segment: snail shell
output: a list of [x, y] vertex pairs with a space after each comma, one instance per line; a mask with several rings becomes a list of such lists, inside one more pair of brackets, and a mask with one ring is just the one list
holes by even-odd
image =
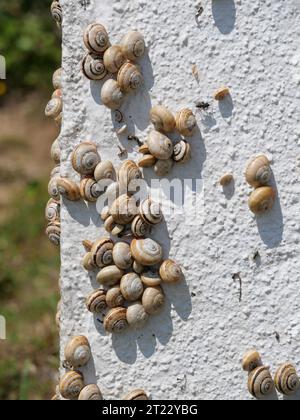
[[123, 102], [125, 97], [120, 87], [116, 81], [112, 79], [108, 79], [103, 85], [101, 91], [101, 99], [104, 105], [110, 109], [114, 110], [120, 108]]
[[58, 221], [49, 223], [46, 229], [46, 234], [53, 245], [58, 246], [60, 245], [61, 227], [60, 222], [56, 222]]
[[132, 302], [138, 300], [142, 296], [144, 288], [141, 279], [139, 275], [135, 273], [128, 273], [122, 277], [120, 284], [121, 293], [125, 299]]
[[151, 198], [148, 198], [141, 202], [139, 209], [140, 216], [144, 222], [150, 225], [154, 225], [159, 224], [162, 220], [163, 216], [160, 204], [157, 203], [151, 200]]
[[118, 173], [118, 177], [121, 190], [123, 191], [130, 192], [134, 189], [135, 185], [135, 181], [142, 179], [142, 174], [139, 168], [134, 161], [130, 160], [126, 160], [121, 166]]
[[230, 94], [230, 89], [227, 87], [220, 87], [214, 94], [214, 98], [219, 101], [224, 99], [226, 96]]
[[84, 256], [82, 263], [83, 266], [85, 270], [89, 271], [93, 271], [97, 268], [94, 264], [93, 261], [92, 254], [93, 253], [89, 252]]
[[124, 242], [119, 242], [114, 245], [113, 252], [113, 260], [116, 266], [123, 270], [129, 269], [132, 265], [133, 264], [133, 260], [130, 249], [130, 245]]
[[144, 285], [148, 287], [155, 287], [160, 285], [161, 283], [161, 278], [157, 270], [149, 268], [150, 269], [145, 270], [141, 275], [141, 279]]
[[109, 47], [105, 52], [103, 58], [104, 64], [107, 70], [111, 73], [117, 73], [118, 71], [122, 66], [125, 62], [126, 60], [125, 56], [123, 54], [121, 47], [117, 45], [116, 45]]
[[56, 165], [51, 172], [50, 177], [51, 179], [56, 177], [56, 178], [60, 176], [60, 165]]
[[105, 221], [110, 215], [110, 210], [108, 206], [105, 206], [102, 210], [100, 216], [102, 221]]
[[172, 113], [166, 107], [159, 105], [155, 105], [150, 111], [150, 119], [156, 130], [160, 132], [166, 133], [174, 131], [176, 126], [176, 122], [174, 117]]
[[191, 159], [191, 148], [189, 144], [186, 141], [182, 140], [175, 144], [174, 149], [173, 160], [177, 163], [184, 163]]
[[105, 78], [108, 73], [103, 61], [101, 57], [95, 53], [89, 52], [83, 58], [81, 66], [83, 74], [90, 80], [101, 80]]
[[60, 393], [62, 397], [69, 400], [73, 400], [77, 398], [84, 387], [84, 383], [83, 376], [80, 372], [74, 371], [70, 371], [66, 373], [65, 373], [61, 379], [60, 381], [59, 388]]
[[50, 98], [54, 98], [57, 97], [62, 98], [62, 91], [61, 89], [57, 89], [52, 93], [52, 97]]
[[250, 210], [255, 214], [261, 214], [269, 210], [273, 207], [276, 196], [276, 194], [275, 190], [271, 187], [259, 187], [251, 193], [248, 203]]
[[114, 244], [113, 242], [110, 238], [104, 237], [95, 241], [92, 246], [91, 251], [93, 263], [96, 267], [101, 268], [112, 265], [113, 263], [113, 252]]
[[132, 304], [127, 308], [127, 321], [129, 325], [135, 329], [140, 329], [144, 327], [147, 322], [149, 318], [149, 316], [140, 302], [136, 302]]
[[266, 396], [273, 392], [274, 388], [274, 383], [272, 378], [270, 374], [269, 368], [265, 367], [264, 365], [253, 370], [249, 373], [248, 382], [248, 389], [252, 396], [258, 399], [262, 399]]
[[289, 363], [285, 363], [280, 366], [276, 372], [274, 380], [276, 388], [280, 393], [286, 395], [290, 395], [294, 393], [298, 390], [300, 385], [299, 378], [296, 371], [295, 367], [291, 364]]
[[52, 78], [52, 82], [54, 90], [61, 89], [62, 89], [62, 68], [58, 68], [53, 74]]
[[110, 215], [105, 221], [104, 224], [104, 228], [105, 228], [107, 232], [111, 233], [113, 236], [117, 236], [121, 234], [124, 231], [125, 227], [125, 226], [120, 224], [116, 224], [114, 221], [113, 216]]
[[157, 176], [161, 177], [165, 176], [170, 173], [171, 170], [173, 166], [174, 162], [172, 159], [168, 159], [166, 160], [157, 160], [157, 161], [154, 167], [154, 170]]
[[83, 142], [76, 147], [73, 152], [71, 158], [73, 169], [77, 172], [82, 175], [93, 175], [95, 169], [101, 159], [98, 153], [96, 145], [90, 142]]
[[222, 187], [224, 187], [230, 184], [233, 180], [233, 175], [229, 173], [224, 174], [220, 179], [219, 182]]
[[150, 225], [143, 220], [139, 215], [137, 215], [132, 222], [131, 226], [131, 230], [133, 235], [138, 238], [142, 238], [146, 236], [146, 235], [150, 233]]
[[120, 281], [124, 274], [124, 271], [120, 270], [117, 266], [112, 265], [110, 266], [104, 267], [98, 274], [96, 279], [98, 283], [102, 284], [102, 285], [110, 287], [115, 285]]
[[165, 298], [162, 290], [161, 287], [157, 286], [158, 287], [150, 287], [146, 288], [142, 297], [142, 303], [144, 307], [146, 312], [151, 315], [160, 312], [165, 303]]
[[160, 268], [159, 273], [162, 280], [166, 283], [177, 283], [183, 280], [183, 273], [180, 266], [172, 260], [168, 259], [163, 262]]
[[55, 176], [51, 178], [48, 184], [48, 192], [50, 196], [50, 197], [57, 201], [60, 199], [60, 195], [57, 184], [57, 180], [59, 179], [59, 176]]
[[112, 162], [108, 161], [101, 161], [96, 167], [94, 173], [94, 177], [97, 182], [104, 179], [110, 179], [116, 181], [116, 172]]
[[107, 291], [106, 296], [106, 303], [109, 308], [122, 307], [125, 301], [120, 288], [116, 286], [117, 287], [113, 287]]
[[249, 184], [255, 188], [266, 185], [270, 180], [271, 176], [271, 172], [270, 163], [268, 159], [265, 155], [259, 155], [251, 160], [248, 165], [245, 172], [246, 180]]
[[61, 155], [61, 151], [58, 139], [56, 139], [53, 143], [51, 147], [51, 157], [56, 164], [58, 164], [60, 163]]
[[173, 145], [170, 139], [163, 134], [158, 132], [159, 131], [152, 130], [149, 135], [148, 138], [147, 142], [149, 149], [150, 153], [155, 157], [160, 160], [166, 160], [170, 158], [173, 154]]
[[79, 395], [78, 400], [103, 400], [103, 397], [101, 392], [99, 388], [96, 384], [92, 384], [85, 386], [82, 390]]
[[261, 358], [260, 354], [255, 350], [249, 350], [244, 356], [242, 362], [242, 367], [244, 371], [246, 371], [250, 372], [258, 367], [262, 365]]
[[118, 73], [117, 80], [117, 82], [123, 92], [128, 92], [126, 93], [132, 92], [140, 88], [143, 82], [143, 77], [139, 69], [136, 65], [135, 65], [128, 62], [124, 64], [123, 64]]
[[65, 359], [69, 366], [76, 369], [86, 365], [91, 357], [91, 351], [89, 342], [85, 336], [75, 336], [69, 341], [65, 347], [64, 353], [65, 355]]
[[155, 265], [161, 262], [163, 257], [163, 253], [162, 248], [158, 243], [148, 237], [147, 239], [134, 239], [131, 244], [131, 252], [134, 259], [140, 264], [146, 266], [150, 266]]
[[147, 395], [144, 390], [140, 389], [135, 389], [137, 390], [134, 390], [129, 393], [124, 397], [123, 396], [123, 400], [147, 400], [149, 399]]
[[125, 194], [123, 194], [114, 201], [110, 209], [110, 213], [115, 223], [123, 225], [130, 223], [133, 219], [137, 213], [137, 208], [136, 203], [134, 198], [129, 196]]
[[60, 194], [64, 197], [71, 201], [76, 201], [80, 200], [81, 196], [80, 194], [80, 190], [77, 184], [74, 182], [66, 178], [58, 178], [57, 181], [57, 187]]
[[135, 261], [134, 260], [133, 267], [134, 272], [136, 272], [138, 274], [144, 273], [143, 272], [145, 268], [144, 266], [140, 264]]
[[53, 1], [51, 5], [51, 11], [52, 17], [54, 20], [58, 25], [59, 26], [61, 25], [63, 17], [62, 13], [62, 9], [60, 5], [59, 1]]
[[103, 192], [96, 181], [92, 178], [85, 178], [81, 180], [80, 185], [80, 194], [83, 199], [89, 202], [96, 202], [97, 200]]
[[146, 168], [154, 166], [157, 160], [155, 157], [150, 154], [146, 154], [141, 158], [140, 158], [138, 162], [138, 166], [142, 168]]
[[53, 222], [60, 219], [60, 203], [57, 201], [51, 198], [48, 202], [46, 206], [45, 215], [46, 219], [50, 222]]
[[149, 148], [147, 142], [144, 143], [144, 144], [139, 147], [139, 152], [145, 155], [150, 154]]
[[145, 43], [144, 37], [137, 31], [131, 31], [125, 35], [122, 40], [120, 46], [122, 50], [122, 51], [126, 58], [132, 61], [135, 61], [143, 56], [146, 48]]
[[104, 326], [105, 330], [111, 333], [119, 333], [125, 330], [128, 326], [126, 315], [127, 310], [126, 309], [121, 307], [117, 307], [110, 310], [107, 314], [104, 319]]
[[104, 290], [98, 289], [100, 290], [93, 291], [86, 299], [86, 306], [88, 310], [89, 311], [93, 313], [102, 313], [107, 308], [106, 299], [106, 293]]
[[93, 52], [99, 55], [99, 53], [103, 53], [110, 45], [108, 33], [103, 25], [96, 23], [91, 23], [93, 24], [88, 25], [84, 33], [83, 39], [86, 47], [90, 52]]
[[197, 122], [195, 116], [191, 110], [189, 109], [183, 109], [177, 114], [176, 119], [176, 127], [179, 133], [185, 137], [188, 137], [193, 136], [196, 130], [197, 126]]
[[45, 110], [45, 115], [48, 117], [55, 118], [59, 117], [62, 112], [62, 108], [63, 104], [62, 99], [59, 97], [53, 97], [47, 104]]

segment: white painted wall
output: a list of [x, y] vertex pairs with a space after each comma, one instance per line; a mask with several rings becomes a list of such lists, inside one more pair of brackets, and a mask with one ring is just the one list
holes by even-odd
[[[240, 367], [240, 359], [244, 352], [254, 346], [261, 352], [265, 364], [270, 365], [273, 373], [280, 362], [291, 360], [300, 369], [300, 276], [299, 241], [300, 223], [299, 200], [300, 194], [298, 157], [300, 130], [299, 116], [300, 98], [300, 4], [298, 0], [201, 0], [204, 10], [198, 27], [194, 18], [196, 1], [93, 0], [86, 10], [76, 1], [61, 0], [64, 14], [63, 32], [64, 122], [60, 140], [63, 151], [62, 173], [76, 178], [69, 161], [71, 150], [81, 141], [91, 139], [97, 143], [102, 157], [119, 164], [117, 143], [110, 111], [99, 103], [100, 82], [91, 83], [83, 77], [79, 69], [83, 52], [82, 33], [87, 24], [97, 20], [105, 25], [114, 44], [132, 27], [144, 33], [150, 53], [141, 63], [145, 79], [145, 88], [126, 103], [123, 109], [135, 133], [144, 139], [149, 129], [148, 112], [152, 104], [161, 102], [175, 111], [187, 106], [194, 108], [194, 100], [210, 100], [214, 90], [224, 84], [230, 86], [233, 98], [220, 103], [213, 102], [213, 116], [197, 112], [200, 134], [191, 139], [193, 157], [191, 163], [173, 170], [171, 177], [184, 178], [203, 178], [205, 183], [205, 221], [192, 225], [181, 217], [169, 217], [154, 235], [164, 246], [167, 253], [184, 267], [186, 282], [178, 286], [166, 287], [167, 305], [162, 314], [152, 318], [145, 329], [137, 333], [131, 331], [119, 336], [106, 335], [101, 326], [85, 308], [84, 298], [97, 284], [79, 265], [84, 253], [81, 243], [82, 239], [100, 237], [103, 230], [94, 206], [64, 201], [62, 208], [62, 261], [61, 284], [63, 298], [61, 340], [62, 348], [69, 337], [75, 334], [85, 334], [91, 342], [94, 360], [84, 372], [87, 381], [97, 381], [107, 399], [117, 399], [133, 388], [142, 387], [155, 399], [248, 399], [245, 374]], [[247, 197], [250, 191], [243, 176], [246, 161], [252, 154], [267, 152], [273, 159], [274, 184], [279, 196], [274, 209], [263, 217], [255, 218], [247, 208]], [[226, 171], [233, 171], [235, 178], [234, 191], [224, 194], [217, 181]], [[243, 301], [239, 303], [239, 285], [231, 276], [240, 271], [243, 284]], [[200, 72], [200, 83], [196, 82], [191, 73], [192, 64], [196, 64]], [[138, 158], [137, 149], [125, 142], [130, 158]], [[257, 264], [250, 257], [258, 249], [261, 259]], [[148, 170], [145, 178], [150, 179], [154, 172]], [[280, 343], [276, 342], [275, 331], [280, 334]]]

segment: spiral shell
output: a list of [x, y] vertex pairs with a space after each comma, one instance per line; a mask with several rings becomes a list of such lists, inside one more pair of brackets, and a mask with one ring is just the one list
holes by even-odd
[[118, 73], [117, 80], [117, 82], [120, 87], [122, 91], [127, 93], [132, 92], [140, 88], [143, 82], [143, 77], [139, 69], [136, 65], [135, 65], [128, 62], [124, 64], [123, 64]]
[[113, 265], [105, 267], [98, 273], [98, 274], [96, 279], [98, 283], [102, 284], [102, 285], [110, 287], [116, 285], [121, 279], [124, 274], [124, 271], [120, 270], [117, 266]]
[[86, 299], [86, 306], [88, 310], [89, 311], [93, 313], [102, 313], [107, 308], [106, 299], [106, 293], [104, 290], [98, 289], [100, 290], [93, 291]]
[[163, 262], [160, 268], [159, 273], [162, 280], [166, 283], [177, 283], [183, 280], [183, 273], [180, 266], [172, 260], [168, 259]]
[[112, 265], [113, 263], [113, 252], [114, 244], [113, 242], [110, 238], [104, 237], [95, 241], [92, 246], [91, 251], [93, 263], [96, 267], [101, 268]]
[[51, 178], [48, 184], [48, 192], [50, 196], [50, 197], [57, 201], [60, 199], [60, 195], [57, 184], [57, 180], [59, 179], [59, 176], [55, 176]]
[[182, 140], [177, 143], [176, 143], [174, 147], [173, 160], [177, 163], [186, 163], [191, 157], [191, 148], [189, 144], [186, 141]]
[[165, 176], [171, 172], [174, 162], [172, 159], [168, 159], [166, 160], [157, 160], [157, 161], [154, 167], [154, 170], [157, 176], [161, 177]]
[[59, 97], [53, 97], [47, 104], [45, 110], [45, 115], [54, 119], [58, 118], [62, 112], [62, 108], [63, 104], [62, 99]]
[[143, 56], [145, 53], [146, 48], [145, 43], [144, 37], [137, 31], [131, 31], [125, 35], [122, 40], [120, 46], [122, 50], [122, 51], [126, 58], [132, 61], [135, 61]]
[[57, 187], [60, 194], [61, 195], [71, 201], [76, 201], [80, 200], [81, 196], [80, 194], [80, 190], [77, 184], [69, 179], [65, 178], [58, 178], [57, 181]]
[[63, 376], [60, 381], [59, 386], [59, 390], [62, 397], [69, 400], [73, 400], [77, 398], [84, 387], [84, 383], [83, 376], [80, 372], [74, 371], [70, 371], [63, 375]]
[[125, 270], [130, 268], [133, 264], [133, 260], [130, 249], [130, 245], [124, 242], [119, 242], [114, 245], [113, 252], [113, 260], [116, 266], [117, 266], [121, 269]]
[[84, 256], [82, 263], [83, 266], [85, 270], [89, 271], [93, 271], [97, 268], [94, 264], [93, 261], [92, 254], [93, 253], [89, 252]]
[[125, 192], [135, 192], [134, 188], [135, 188], [137, 182], [143, 177], [141, 172], [139, 168], [134, 161], [130, 160], [125, 160], [127, 161], [123, 162], [119, 170], [118, 175], [119, 182], [121, 190]]
[[51, 12], [53, 20], [60, 26], [62, 22], [63, 17], [62, 13], [62, 9], [60, 5], [59, 1], [53, 1], [51, 5]]
[[60, 217], [60, 203], [57, 201], [51, 198], [48, 202], [46, 206], [45, 215], [46, 219], [50, 222], [59, 221]]
[[121, 307], [117, 307], [110, 310], [107, 314], [104, 319], [104, 326], [105, 330], [111, 333], [120, 333], [124, 331], [128, 326], [126, 315], [127, 310], [126, 309]]
[[116, 172], [112, 162], [108, 161], [101, 161], [96, 167], [94, 171], [94, 177], [97, 182], [104, 179], [110, 179], [115, 181], [116, 179]]
[[146, 154], [148, 155], [145, 155], [141, 158], [139, 159], [138, 164], [139, 167], [144, 168], [153, 167], [155, 164], [157, 160], [155, 157], [150, 154]]
[[272, 208], [274, 204], [276, 196], [276, 194], [275, 190], [271, 187], [260, 187], [253, 191], [249, 198], [248, 203], [250, 210], [255, 214], [260, 214], [264, 213]]
[[249, 350], [244, 356], [242, 362], [242, 367], [244, 371], [246, 371], [250, 372], [258, 367], [262, 365], [261, 358], [260, 354], [255, 350], [253, 349], [254, 350]]
[[86, 365], [91, 357], [91, 351], [89, 342], [85, 336], [75, 336], [70, 340], [65, 347], [64, 353], [65, 357], [65, 360], [69, 366], [76, 369]]
[[73, 169], [77, 172], [82, 175], [93, 175], [95, 169], [101, 159], [98, 153], [96, 145], [90, 142], [83, 142], [76, 147], [73, 152], [71, 158]]
[[128, 306], [127, 311], [127, 321], [129, 325], [135, 329], [140, 329], [144, 327], [147, 322], [149, 318], [149, 316], [140, 302], [136, 302]]
[[139, 215], [137, 215], [132, 222], [131, 227], [132, 234], [137, 238], [143, 238], [148, 234], [150, 233], [150, 225], [143, 220]]
[[152, 130], [149, 135], [148, 138], [147, 142], [149, 149], [150, 153], [155, 157], [160, 160], [166, 160], [170, 158], [173, 154], [173, 145], [170, 139], [163, 134], [158, 132], [159, 131]]
[[60, 222], [56, 221], [58, 222], [53, 222], [49, 223], [46, 229], [46, 234], [53, 245], [58, 246], [60, 245], [61, 227]]
[[108, 73], [103, 61], [101, 57], [98, 55], [94, 53], [88, 52], [84, 57], [82, 61], [81, 68], [84, 75], [90, 80], [101, 80], [105, 78]]
[[195, 116], [191, 110], [189, 109], [183, 109], [177, 114], [176, 119], [176, 127], [179, 133], [185, 137], [188, 137], [193, 136], [196, 130], [197, 126], [197, 122]]
[[110, 46], [109, 37], [107, 32], [104, 26], [98, 23], [93, 23], [89, 25], [88, 26], [84, 33], [83, 39], [86, 47], [89, 51], [97, 54], [102, 53]]
[[62, 89], [62, 68], [58, 68], [53, 74], [52, 79], [53, 88], [56, 90], [57, 89]]
[[155, 287], [160, 285], [161, 283], [161, 278], [157, 270], [152, 268], [149, 268], [142, 272], [141, 277], [141, 279], [144, 285], [148, 287]]
[[58, 139], [56, 139], [53, 143], [51, 147], [51, 157], [56, 164], [59, 164], [60, 162], [61, 155], [61, 151]]
[[160, 312], [162, 309], [165, 303], [165, 298], [162, 290], [161, 287], [157, 286], [158, 287], [150, 287], [146, 288], [142, 297], [142, 303], [144, 307], [146, 312], [150, 315], [156, 314]]
[[123, 396], [123, 400], [147, 400], [149, 399], [147, 395], [144, 390], [140, 389], [135, 389], [137, 390], [134, 390], [129, 393], [124, 397]]
[[110, 109], [115, 110], [121, 107], [122, 104], [125, 98], [125, 97], [120, 87], [116, 81], [112, 79], [108, 79], [103, 85], [101, 91], [101, 99], [104, 105]]
[[103, 397], [101, 392], [99, 388], [96, 384], [92, 384], [85, 386], [81, 391], [78, 397], [78, 400], [103, 400]]
[[144, 222], [150, 225], [154, 225], [159, 224], [162, 220], [163, 216], [162, 211], [160, 204], [159, 204], [155, 202], [150, 198], [148, 198], [141, 202], [139, 209], [139, 212], [140, 216]]
[[96, 202], [97, 200], [103, 192], [102, 190], [96, 181], [92, 178], [83, 178], [80, 183], [80, 194], [82, 198], [83, 199], [89, 202]]
[[118, 224], [127, 224], [131, 222], [137, 213], [137, 208], [135, 199], [125, 194], [123, 194], [114, 201], [110, 209], [110, 213], [113, 218], [114, 222]]
[[260, 155], [250, 160], [245, 173], [246, 180], [249, 184], [255, 188], [266, 185], [270, 180], [272, 172], [271, 173], [270, 163], [269, 159], [264, 155]]
[[132, 302], [137, 300], [142, 296], [144, 288], [141, 279], [139, 275], [135, 273], [128, 273], [122, 277], [120, 284], [121, 293], [125, 299]]
[[147, 239], [134, 239], [131, 244], [131, 252], [134, 259], [140, 264], [146, 266], [150, 266], [155, 265], [161, 262], [163, 257], [163, 253], [162, 248], [158, 243], [148, 237]]
[[121, 292], [121, 288], [116, 286], [109, 289], [106, 294], [106, 303], [109, 308], [114, 308], [123, 306], [125, 300]]
[[109, 47], [105, 52], [103, 58], [104, 64], [107, 70], [111, 73], [117, 73], [118, 71], [122, 66], [125, 62], [126, 60], [125, 56], [123, 54], [121, 47], [117, 45], [116, 45]]
[[296, 371], [295, 367], [291, 364], [289, 363], [285, 363], [280, 366], [276, 372], [274, 380], [276, 388], [280, 393], [286, 395], [290, 395], [294, 393], [298, 390], [300, 385], [299, 378]]
[[174, 117], [172, 113], [166, 107], [159, 105], [155, 105], [150, 111], [150, 119], [156, 130], [163, 133], [173, 132], [174, 131], [176, 126], [176, 122]]
[[253, 370], [249, 373], [248, 382], [248, 389], [252, 396], [258, 399], [262, 399], [266, 396], [272, 393], [274, 389], [274, 383], [272, 378], [270, 374], [269, 368], [265, 367], [264, 365]]
[[121, 234], [125, 229], [125, 225], [121, 224], [116, 224], [114, 221], [113, 215], [112, 217], [111, 215], [105, 220], [104, 225], [104, 227], [106, 231], [110, 233], [114, 236], [117, 236]]

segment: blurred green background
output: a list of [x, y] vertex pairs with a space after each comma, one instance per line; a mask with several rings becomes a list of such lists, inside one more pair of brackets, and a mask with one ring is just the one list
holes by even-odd
[[48, 199], [47, 186], [50, 171], [54, 164], [51, 160], [50, 153], [51, 144], [59, 134], [56, 125], [44, 117], [44, 109], [52, 91], [51, 81], [54, 70], [61, 66], [60, 32], [50, 14], [51, 0], [0, 0], [0, 54], [6, 58], [6, 80], [0, 80], [0, 257], [0, 315], [6, 316], [7, 326], [7, 341], [0, 340], [0, 399], [49, 399], [53, 395], [58, 372], [58, 332], [55, 322], [56, 305], [59, 299], [58, 279], [59, 275], [59, 251], [50, 244], [44, 233], [46, 223], [44, 217], [44, 208]]

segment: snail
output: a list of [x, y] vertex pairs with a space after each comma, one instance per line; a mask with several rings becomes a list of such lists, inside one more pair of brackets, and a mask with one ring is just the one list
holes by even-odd
[[163, 282], [168, 283], [177, 283], [183, 280], [183, 273], [180, 266], [172, 260], [168, 259], [163, 262], [160, 268], [159, 273], [161, 278]]
[[261, 366], [256, 368], [249, 373], [248, 382], [248, 389], [251, 395], [258, 399], [262, 399], [266, 396], [272, 393], [274, 389], [274, 383], [272, 378], [270, 374], [269, 367]]
[[52, 17], [59, 27], [61, 25], [63, 17], [62, 13], [62, 9], [60, 5], [59, 1], [53, 1], [51, 5], [51, 11]]
[[98, 153], [97, 148], [95, 144], [90, 142], [82, 142], [76, 147], [72, 153], [71, 158], [73, 169], [77, 172], [82, 175], [93, 175], [95, 169], [101, 159]]
[[120, 287], [116, 286], [109, 289], [106, 294], [106, 303], [109, 308], [122, 307], [125, 301], [125, 300], [121, 292], [121, 291]]
[[99, 55], [99, 53], [103, 53], [110, 45], [108, 34], [104, 26], [98, 23], [93, 23], [89, 25], [88, 26], [84, 32], [83, 40], [86, 47], [89, 51], [95, 53]]
[[135, 273], [136, 272], [138, 274], [144, 273], [143, 272], [145, 268], [144, 266], [140, 264], [135, 261], [134, 260], [133, 267], [132, 267]]
[[124, 274], [124, 271], [120, 270], [117, 266], [113, 265], [105, 267], [98, 273], [98, 274], [96, 278], [97, 282], [105, 286], [113, 286], [117, 284], [120, 281]]
[[145, 53], [145, 49], [146, 49], [144, 37], [137, 31], [131, 31], [125, 35], [122, 40], [120, 44], [123, 53], [126, 58], [132, 61], [135, 61], [142, 57]]
[[197, 122], [195, 116], [191, 110], [187, 108], [182, 110], [176, 115], [176, 127], [179, 133], [185, 137], [189, 137], [194, 135], [197, 127]]
[[128, 273], [122, 277], [120, 284], [120, 289], [123, 296], [127, 301], [134, 301], [138, 300], [142, 296], [144, 288], [143, 289], [143, 284], [139, 275], [135, 273]]
[[144, 390], [140, 389], [135, 389], [137, 390], [134, 390], [129, 393], [124, 397], [123, 396], [123, 400], [147, 400], [149, 399], [147, 395]]
[[101, 80], [105, 78], [108, 73], [103, 61], [101, 57], [95, 53], [89, 52], [84, 57], [82, 61], [81, 67], [82, 71], [86, 78], [90, 80]]
[[143, 220], [138, 214], [133, 220], [131, 226], [131, 230], [133, 235], [137, 238], [142, 238], [146, 236], [146, 235], [150, 233], [150, 225]]
[[57, 201], [51, 198], [48, 202], [46, 206], [45, 215], [46, 219], [50, 222], [59, 221], [60, 217], [60, 203]]
[[86, 306], [89, 312], [94, 313], [102, 313], [107, 308], [106, 299], [106, 293], [104, 290], [100, 289], [95, 291], [94, 291], [87, 296], [86, 301]]
[[92, 178], [87, 177], [82, 179], [79, 186], [80, 190], [80, 194], [82, 198], [86, 201], [91, 202], [96, 202], [97, 200], [103, 192], [102, 190], [96, 181]]
[[148, 237], [147, 239], [134, 239], [131, 243], [131, 253], [134, 259], [140, 264], [144, 266], [151, 266], [159, 263], [162, 261], [163, 255], [162, 247], [158, 243]]
[[296, 371], [295, 367], [291, 364], [289, 363], [285, 363], [280, 366], [276, 372], [274, 380], [276, 388], [280, 393], [286, 395], [290, 395], [294, 393], [298, 390], [300, 385], [299, 378]]
[[100, 217], [102, 221], [105, 221], [110, 215], [110, 210], [108, 206], [106, 206], [101, 210]]
[[49, 223], [46, 229], [46, 234], [53, 245], [58, 246], [60, 245], [61, 227], [60, 222], [56, 221], [57, 222], [53, 222]]
[[59, 176], [55, 176], [51, 178], [48, 184], [48, 192], [51, 198], [57, 201], [60, 199], [60, 195], [57, 184], [57, 180], [59, 179]]
[[58, 68], [53, 74], [52, 79], [53, 88], [56, 90], [57, 89], [62, 89], [62, 68]]
[[250, 372], [259, 367], [262, 365], [261, 358], [260, 354], [255, 350], [254, 349], [249, 351], [244, 355], [242, 362], [242, 367], [244, 371], [246, 371]]
[[163, 216], [162, 212], [161, 207], [158, 203], [154, 202], [151, 198], [148, 198], [141, 202], [139, 209], [139, 212], [140, 216], [144, 222], [150, 225], [154, 225], [159, 224], [162, 220]]
[[124, 242], [119, 242], [114, 245], [113, 252], [113, 260], [116, 266], [123, 270], [129, 269], [132, 265], [133, 263], [133, 259], [131, 255], [130, 247], [131, 246]]
[[154, 167], [154, 170], [157, 176], [162, 177], [167, 175], [172, 169], [174, 162], [172, 159], [168, 159], [166, 160], [157, 160], [157, 161]]
[[57, 181], [57, 187], [60, 194], [64, 197], [71, 201], [76, 201], [80, 200], [81, 196], [80, 194], [80, 190], [77, 184], [69, 179], [65, 178], [58, 178]]
[[113, 262], [113, 249], [114, 245], [113, 241], [109, 238], [105, 237], [102, 237], [94, 242], [91, 247], [92, 260], [94, 265], [99, 268], [102, 268], [106, 266], [110, 266]]
[[78, 397], [78, 400], [103, 400], [103, 397], [101, 392], [99, 388], [96, 384], [92, 384], [85, 386], [81, 391]]
[[53, 98], [58, 97], [62, 99], [62, 90], [60, 89], [56, 89], [52, 94], [51, 98]]
[[122, 191], [127, 192], [135, 192], [133, 188], [137, 185], [135, 183], [142, 179], [142, 174], [139, 168], [134, 161], [130, 160], [125, 160], [127, 161], [124, 161], [119, 169], [118, 176], [120, 187]]
[[174, 131], [176, 126], [176, 122], [174, 117], [172, 113], [166, 107], [159, 105], [155, 105], [150, 111], [150, 120], [154, 126], [157, 131], [164, 133], [172, 132]]
[[107, 314], [104, 319], [104, 326], [105, 330], [111, 333], [119, 333], [125, 330], [128, 326], [126, 315], [127, 310], [126, 309], [121, 307], [117, 307], [110, 310]]
[[155, 164], [157, 160], [155, 157], [150, 154], [146, 154], [141, 158], [139, 159], [138, 164], [139, 167], [144, 168], [153, 167]]
[[150, 287], [155, 287], [160, 285], [161, 283], [161, 278], [157, 270], [152, 268], [149, 268], [142, 272], [141, 277], [142, 282], [145, 286]]
[[157, 131], [153, 130], [149, 134], [147, 142], [149, 149], [150, 153], [155, 157], [160, 160], [166, 160], [170, 158], [173, 154], [173, 145], [170, 139], [163, 134]]
[[104, 225], [104, 227], [107, 232], [114, 236], [118, 236], [119, 235], [124, 231], [125, 227], [125, 225], [121, 224], [116, 224], [114, 221], [113, 215], [112, 217], [111, 215], [105, 220]]
[[145, 310], [149, 315], [153, 315], [159, 313], [164, 305], [165, 303], [165, 298], [162, 290], [161, 287], [157, 286], [158, 287], [150, 287], [146, 288], [143, 294], [142, 299], [142, 303]]
[[214, 99], [218, 101], [219, 101], [223, 100], [226, 96], [230, 94], [230, 91], [228, 87], [220, 87], [214, 94]]
[[62, 397], [66, 399], [71, 400], [77, 399], [81, 391], [84, 387], [84, 383], [83, 376], [80, 372], [74, 371], [70, 371], [66, 373], [65, 373], [61, 379], [59, 385], [59, 390]]
[[70, 340], [65, 347], [64, 353], [66, 362], [70, 368], [74, 369], [82, 367], [86, 365], [89, 361], [91, 357], [91, 351], [89, 342], [85, 336], [75, 336]]
[[189, 160], [191, 159], [191, 148], [189, 144], [186, 141], [182, 140], [177, 143], [176, 143], [174, 147], [173, 160], [177, 163], [185, 163]]
[[60, 166], [59, 164], [55, 166], [51, 172], [50, 176], [51, 180], [52, 178], [56, 178], [60, 176]]
[[61, 153], [60, 147], [58, 139], [56, 139], [53, 143], [51, 147], [51, 157], [55, 163], [55, 164], [59, 164], [60, 163]]
[[116, 181], [116, 173], [115, 169], [113, 165], [110, 161], [101, 161], [96, 167], [94, 171], [94, 178], [97, 182], [104, 179], [110, 179]]
[[131, 197], [125, 194], [123, 194], [114, 201], [110, 209], [110, 213], [115, 223], [123, 225], [125, 225], [131, 222], [137, 213], [136, 201], [135, 201], [134, 197]]
[[127, 317], [127, 321], [129, 326], [133, 327], [135, 329], [140, 329], [144, 327], [147, 322], [149, 318], [149, 316], [140, 302], [136, 302], [128, 306], [126, 315]]
[[108, 79], [103, 85], [101, 91], [101, 99], [104, 105], [110, 109], [115, 110], [121, 107], [125, 97], [120, 87], [116, 81], [112, 79]]
[[150, 154], [150, 152], [147, 142], [146, 142], [140, 146], [139, 149], [139, 153], [141, 153], [145, 155]]
[[117, 82], [123, 92], [129, 93], [134, 91], [140, 88], [143, 82], [143, 77], [138, 67], [135, 65], [131, 63], [127, 62], [128, 63], [123, 64], [118, 73], [117, 78]]
[[124, 63], [125, 63], [126, 59], [123, 54], [121, 47], [117, 45], [116, 45], [109, 47], [105, 52], [103, 58], [104, 64], [106, 69], [111, 73], [117, 73]]
[[92, 254], [93, 253], [89, 252], [84, 256], [82, 263], [82, 267], [83, 266], [85, 270], [89, 271], [93, 271], [97, 268], [93, 262]]
[[59, 117], [62, 112], [62, 108], [63, 104], [62, 99], [59, 97], [53, 97], [47, 104], [45, 110], [45, 115], [48, 117], [55, 118]]
[[248, 164], [245, 174], [246, 180], [249, 184], [255, 188], [266, 185], [270, 181], [271, 175], [270, 160], [264, 155], [260, 155], [250, 160]]
[[233, 175], [229, 173], [224, 174], [220, 179], [219, 182], [222, 187], [224, 187], [230, 184], [233, 180]]
[[255, 214], [261, 214], [269, 210], [273, 207], [275, 200], [276, 196], [276, 192], [275, 191], [272, 187], [259, 187], [252, 192], [249, 198], [248, 203], [250, 210]]

